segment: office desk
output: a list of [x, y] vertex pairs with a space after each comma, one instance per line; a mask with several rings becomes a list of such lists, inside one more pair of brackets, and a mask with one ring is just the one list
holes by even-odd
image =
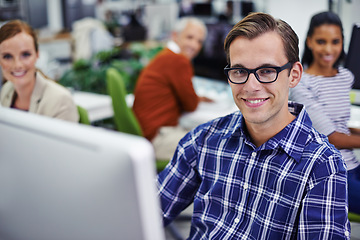
[[[181, 125], [189, 129], [193, 128], [200, 124], [208, 121], [217, 117], [223, 116], [238, 109], [232, 99], [230, 86], [226, 82], [222, 82], [197, 76], [193, 78], [193, 82], [195, 90], [199, 96], [205, 96], [214, 100], [214, 103], [201, 102], [199, 105], [197, 110], [193, 112], [183, 114], [180, 120]], [[73, 97], [76, 104], [86, 109], [88, 112], [90, 123], [112, 117], [113, 115], [112, 101], [110, 96], [101, 94], [77, 91], [73, 92]], [[132, 107], [134, 96], [133, 94], [127, 94], [126, 101], [128, 106]]]
[[[90, 122], [93, 122], [102, 120], [113, 117], [113, 111], [112, 100], [109, 95], [86, 92], [76, 91], [72, 93], [75, 103], [80, 106], [86, 109], [88, 113]], [[132, 107], [134, 99], [134, 95], [129, 93], [126, 97], [127, 106]]]
[[205, 102], [200, 102], [197, 108], [194, 112], [188, 112], [183, 114], [179, 120], [179, 124], [183, 127], [187, 129], [191, 129], [201, 124], [218, 117], [224, 116], [238, 110], [238, 109], [233, 100], [232, 96], [231, 89], [228, 83], [206, 78], [195, 76], [193, 80], [194, 89], [199, 96], [204, 96], [214, 100], [215, 101], [211, 103]]
[[352, 105], [351, 104], [351, 108], [350, 119], [348, 123], [348, 127], [355, 128], [360, 128], [360, 106]]
[[110, 96], [109, 95], [105, 95], [93, 93], [77, 91], [73, 92], [73, 97], [76, 104], [86, 109], [87, 110], [90, 122], [93, 122], [101, 120], [112, 117], [113, 115], [112, 101]]

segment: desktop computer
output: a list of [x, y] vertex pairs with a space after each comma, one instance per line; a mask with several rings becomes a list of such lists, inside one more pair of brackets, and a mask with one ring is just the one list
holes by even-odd
[[156, 172], [153, 148], [149, 142], [143, 138], [91, 126], [81, 125], [0, 106], [0, 240], [106, 240], [125, 239], [148, 240], [160, 240], [164, 239], [160, 205], [156, 192]]
[[344, 67], [349, 69], [354, 75], [355, 76], [355, 80], [353, 86], [353, 88], [350, 93], [350, 99], [352, 104], [355, 105], [360, 105], [360, 23], [353, 25], [353, 28], [349, 46], [348, 51], [345, 62]]
[[356, 24], [354, 24], [350, 41], [348, 52], [344, 66], [350, 70], [355, 76], [355, 82], [353, 88], [358, 89], [360, 89], [360, 23]]

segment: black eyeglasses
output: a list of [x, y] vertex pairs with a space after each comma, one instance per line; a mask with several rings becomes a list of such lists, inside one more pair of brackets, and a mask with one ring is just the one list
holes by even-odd
[[253, 73], [258, 81], [261, 83], [271, 83], [276, 81], [280, 72], [284, 70], [292, 67], [292, 66], [291, 62], [289, 62], [284, 65], [280, 67], [271, 66], [269, 67], [259, 67], [255, 69], [250, 69], [238, 67], [230, 68], [227, 66], [224, 68], [224, 72], [227, 77], [231, 83], [236, 84], [242, 84], [246, 83], [248, 79], [250, 74]]

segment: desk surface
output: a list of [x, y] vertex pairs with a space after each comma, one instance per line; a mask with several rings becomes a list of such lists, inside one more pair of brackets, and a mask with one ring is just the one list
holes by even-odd
[[[73, 93], [73, 97], [76, 104], [86, 109], [87, 110], [90, 122], [93, 122], [113, 117], [113, 111], [112, 100], [110, 96], [108, 95], [93, 93], [87, 92], [75, 91]], [[129, 107], [133, 107], [132, 106], [134, 99], [133, 94], [128, 94], [126, 98], [127, 103]]]
[[355, 128], [360, 128], [360, 106], [351, 105], [351, 108], [350, 119], [348, 123], [348, 127]]
[[206, 78], [195, 76], [193, 80], [194, 89], [199, 96], [204, 96], [214, 100], [215, 101], [211, 103], [205, 102], [200, 102], [197, 108], [194, 112], [188, 112], [183, 114], [179, 121], [180, 125], [187, 129], [191, 129], [201, 124], [218, 117], [224, 116], [238, 110], [238, 109], [233, 100], [230, 86], [225, 82], [223, 82]]
[[113, 115], [112, 101], [110, 96], [109, 95], [105, 95], [93, 93], [76, 91], [73, 93], [73, 97], [76, 104], [86, 109], [88, 113], [88, 115], [90, 122], [93, 122], [101, 120], [112, 117]]

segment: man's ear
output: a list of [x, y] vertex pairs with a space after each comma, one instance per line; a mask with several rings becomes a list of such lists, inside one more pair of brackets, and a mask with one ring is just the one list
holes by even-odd
[[295, 62], [291, 70], [289, 78], [289, 86], [290, 88], [294, 88], [299, 82], [301, 78], [303, 70], [302, 64], [299, 62]]

